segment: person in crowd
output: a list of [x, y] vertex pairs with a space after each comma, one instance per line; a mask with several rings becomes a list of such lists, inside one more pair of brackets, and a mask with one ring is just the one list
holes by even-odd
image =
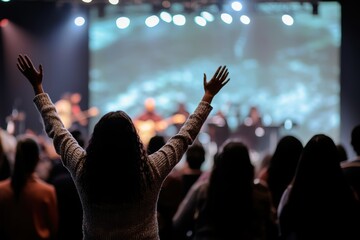
[[115, 111], [109, 112], [102, 116], [95, 126], [87, 148], [83, 149], [63, 125], [48, 94], [44, 92], [42, 84], [43, 76], [43, 69], [41, 63], [37, 70], [28, 55], [19, 55], [17, 65], [20, 72], [28, 79], [35, 93], [34, 102], [43, 119], [45, 129], [48, 135], [52, 138], [56, 149], [65, 167], [69, 170], [77, 188], [83, 206], [83, 231], [84, 239], [159, 239], [158, 226], [156, 211], [157, 199], [164, 180], [169, 173], [181, 159], [187, 149], [193, 142], [212, 109], [211, 103], [216, 94], [228, 83], [228, 68], [220, 65], [209, 82], [205, 73], [203, 82], [204, 94], [195, 110], [178, 133], [169, 139], [165, 145], [155, 153], [148, 155], [142, 143], [132, 120], [125, 111]]
[[267, 173], [267, 184], [270, 190], [272, 197], [273, 205], [277, 208], [283, 193], [287, 187], [291, 182], [295, 174], [296, 168], [301, 154], [303, 149], [303, 145], [299, 139], [294, 136], [288, 135], [282, 137], [278, 142], [275, 150], [270, 161]]
[[40, 179], [35, 173], [35, 169], [39, 161], [40, 155], [40, 148], [38, 143], [33, 136], [19, 136], [16, 149], [14, 170], [10, 178], [0, 182], [0, 239], [5, 240], [19, 239], [40, 240], [46, 240], [55, 239], [58, 228], [58, 217], [56, 195], [54, 187]]
[[172, 232], [172, 219], [174, 215], [177, 210], [179, 205], [191, 187], [198, 179], [202, 175], [202, 171], [201, 167], [205, 160], [205, 149], [200, 143], [194, 142], [187, 150], [184, 158], [185, 162], [184, 166], [181, 168], [172, 170], [165, 180], [159, 195], [158, 206], [158, 212], [161, 218], [164, 228], [162, 229], [166, 229], [166, 236], [163, 235], [163, 239], [173, 239]]
[[280, 233], [281, 239], [342, 239], [347, 240], [360, 239], [360, 234], [358, 227], [360, 223], [359, 202], [350, 186], [347, 182], [341, 169], [338, 157], [336, 145], [329, 136], [322, 134], [316, 134], [305, 145], [299, 161], [294, 179], [285, 191], [281, 199], [278, 210]]
[[148, 155], [149, 155], [156, 152], [157, 151], [163, 146], [165, 145], [166, 141], [164, 136], [160, 135], [156, 135], [152, 137], [151, 137], [147, 146], [147, 151]]
[[156, 102], [154, 98], [146, 98], [144, 102], [144, 111], [134, 119], [134, 124], [138, 132], [139, 136], [141, 140], [147, 149], [147, 146], [149, 142], [149, 141], [154, 135], [158, 135], [162, 133], [168, 126], [167, 122], [163, 119], [165, 118], [159, 114], [156, 109]]
[[12, 135], [5, 130], [0, 127], [0, 139], [3, 152], [4, 155], [7, 159], [8, 163], [9, 163], [10, 171], [12, 171], [14, 167], [15, 157], [16, 148], [17, 142], [16, 136]]
[[267, 185], [268, 177], [268, 170], [272, 156], [272, 154], [270, 153], [266, 153], [262, 158], [259, 164], [258, 164], [255, 172], [256, 172], [255, 176], [257, 181], [265, 185]]
[[183, 125], [186, 120], [189, 116], [190, 114], [188, 111], [184, 102], [179, 102], [177, 108], [177, 109], [172, 115], [172, 123], [176, 130], [178, 132]]
[[339, 159], [340, 163], [344, 162], [348, 160], [348, 156], [347, 152], [345, 148], [342, 144], [340, 144], [340, 143], [336, 145], [338, 151], [339, 157]]
[[2, 142], [2, 138], [0, 138], [0, 181], [9, 178], [11, 174], [11, 170], [10, 163], [8, 159], [6, 154], [5, 153]]
[[230, 137], [231, 130], [226, 117], [223, 111], [219, 110], [218, 110], [214, 116], [210, 117], [207, 124], [208, 128], [208, 132], [210, 137], [210, 140], [215, 143], [217, 148], [220, 148], [225, 141]]
[[209, 180], [196, 183], [189, 191], [185, 198], [181, 203], [173, 219], [174, 235], [181, 239], [208, 240], [239, 239], [249, 240], [261, 239], [259, 240], [273, 239], [277, 236], [276, 215], [271, 203], [270, 193], [266, 186], [254, 183], [254, 167], [251, 162], [249, 154], [248, 147], [243, 143], [237, 140], [229, 139], [224, 144], [213, 166]]
[[201, 143], [194, 143], [193, 145], [189, 147], [186, 153], [185, 161], [185, 165], [184, 167], [181, 171], [181, 176], [183, 184], [183, 196], [184, 198], [188, 191], [203, 173], [202, 166], [205, 161], [206, 154], [205, 149]]
[[[76, 187], [72, 178], [69, 172], [62, 163], [60, 158], [52, 160], [53, 165], [51, 170], [49, 176], [48, 182], [55, 187], [58, 205], [59, 223], [59, 229], [57, 237], [57, 240], [66, 240], [70, 239], [75, 240], [83, 240], [82, 229], [82, 219], [83, 213], [81, 203]], [[74, 130], [69, 131], [81, 147], [86, 147], [86, 141], [83, 134], [80, 130]]]
[[360, 125], [356, 125], [352, 130], [351, 135], [351, 145], [356, 155], [356, 157], [352, 159], [342, 162], [341, 161], [341, 166], [346, 178], [353, 188], [357, 195], [358, 199], [360, 199]]

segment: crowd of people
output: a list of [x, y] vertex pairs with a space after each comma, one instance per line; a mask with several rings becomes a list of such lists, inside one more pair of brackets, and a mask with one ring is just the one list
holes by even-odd
[[[19, 55], [17, 67], [29, 82], [35, 94], [33, 101], [42, 118], [47, 139], [30, 132], [18, 136], [12, 140], [12, 150], [8, 147], [9, 141], [0, 136], [0, 239], [113, 239], [214, 240], [241, 239], [247, 240], [360, 239], [360, 233], [357, 229], [360, 223], [360, 189], [359, 185], [360, 167], [360, 125], [354, 126], [350, 140], [357, 159], [344, 159], [344, 154], [330, 137], [322, 133], [316, 133], [304, 145], [296, 136], [288, 135], [279, 139], [275, 150], [264, 157], [260, 169], [254, 166], [248, 145], [240, 139], [228, 137], [219, 141], [219, 149], [213, 157], [211, 169], [203, 169], [207, 151], [197, 138], [212, 109], [211, 104], [214, 98], [230, 79], [227, 66], [219, 66], [209, 81], [204, 73], [204, 94], [197, 107], [191, 114], [185, 111], [186, 117], [184, 121], [177, 121], [179, 131], [169, 138], [153, 133], [144, 143], [138, 132], [135, 120], [146, 121], [153, 114], [154, 102], [149, 98], [148, 112], [134, 120], [121, 110], [105, 113], [96, 124], [89, 139], [84, 138], [80, 129], [70, 129], [63, 123], [56, 106], [43, 88], [43, 70], [41, 64], [37, 69], [27, 55]], [[52, 163], [47, 175], [38, 175], [38, 163], [46, 160]], [[176, 167], [183, 158], [186, 163], [180, 168]], [[223, 113], [219, 112], [215, 115], [221, 119]], [[212, 119], [218, 125], [220, 119]]]

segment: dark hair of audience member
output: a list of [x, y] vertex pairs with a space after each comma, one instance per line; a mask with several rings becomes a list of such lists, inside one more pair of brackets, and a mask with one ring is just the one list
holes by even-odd
[[[198, 221], [209, 221], [209, 225], [216, 227], [216, 229], [224, 230], [226, 233], [230, 229], [237, 231], [242, 227], [246, 228], [251, 227], [252, 223], [250, 219], [253, 213], [252, 204], [252, 198], [254, 175], [254, 167], [251, 162], [247, 146], [236, 140], [231, 140], [229, 139], [222, 145], [223, 147], [217, 158], [216, 162], [212, 170], [209, 181], [208, 196], [203, 217], [203, 218]], [[234, 189], [238, 192], [235, 194]]]
[[2, 143], [2, 140], [0, 136], [0, 181], [6, 179], [11, 176], [11, 171], [9, 162], [4, 150]]
[[[149, 164], [146, 164], [147, 154], [130, 117], [124, 111], [113, 111], [104, 115], [95, 126], [87, 148], [87, 158], [84, 164], [84, 174], [82, 175], [83, 181], [88, 183], [85, 186], [89, 199], [94, 202], [100, 202], [115, 203], [128, 202], [135, 198], [142, 197], [146, 186], [151, 187]], [[113, 189], [112, 182], [117, 182], [118, 189]]]
[[[309, 236], [324, 236], [331, 236], [338, 240], [346, 234], [353, 234], [356, 229], [350, 230], [359, 223], [358, 206], [354, 193], [347, 182], [340, 166], [338, 158], [336, 145], [331, 138], [323, 134], [318, 134], [313, 136], [305, 146], [299, 162], [289, 195], [288, 200], [280, 214], [280, 225], [282, 233], [284, 234], [284, 228], [287, 231], [291, 230], [301, 234], [305, 239]], [[351, 239], [358, 239], [360, 238], [349, 238]]]
[[300, 156], [303, 149], [303, 145], [299, 139], [293, 136], [288, 135], [281, 138], [278, 143], [270, 161], [268, 169], [267, 183], [271, 193], [274, 206], [277, 208], [281, 198], [284, 191], [290, 183], [293, 178], [295, 174], [296, 168], [299, 161]]
[[195, 143], [189, 147], [186, 153], [186, 161], [188, 165], [191, 169], [200, 169], [205, 160], [205, 151], [204, 146], [198, 143]]
[[165, 145], [166, 142], [164, 136], [158, 135], [154, 135], [156, 136], [151, 137], [147, 146], [147, 152], [149, 155], [155, 152], [161, 148], [161, 147]]
[[33, 174], [40, 159], [40, 149], [39, 145], [36, 140], [31, 137], [25, 136], [21, 136], [23, 137], [19, 137], [16, 148], [15, 160], [14, 169], [13, 173], [11, 177], [11, 185], [13, 189], [14, 193], [15, 199], [18, 200], [21, 192], [25, 185], [27, 178], [32, 174]]
[[72, 135], [76, 140], [81, 147], [84, 147], [85, 145], [85, 140], [83, 136], [83, 134], [79, 129], [75, 129], [69, 132], [72, 134]]
[[347, 152], [345, 148], [342, 144], [338, 144], [336, 145], [338, 152], [339, 158], [339, 162], [343, 162], [349, 159], [348, 158]]
[[351, 144], [354, 150], [358, 157], [359, 155], [360, 157], [360, 125], [358, 125], [354, 127], [351, 133]]

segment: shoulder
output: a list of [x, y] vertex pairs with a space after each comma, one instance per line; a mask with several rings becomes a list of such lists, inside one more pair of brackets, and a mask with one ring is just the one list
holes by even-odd
[[358, 158], [352, 160], [348, 160], [346, 161], [341, 163], [341, 167], [344, 168], [356, 167], [360, 167], [360, 159]]
[[38, 177], [34, 177], [35, 187], [35, 189], [38, 189], [40, 191], [48, 192], [52, 193], [55, 192], [55, 188], [54, 185], [51, 184], [46, 182], [40, 178]]
[[8, 179], [7, 179], [0, 181], [0, 191], [2, 191], [9, 187], [10, 187], [10, 181], [11, 181], [9, 177]]

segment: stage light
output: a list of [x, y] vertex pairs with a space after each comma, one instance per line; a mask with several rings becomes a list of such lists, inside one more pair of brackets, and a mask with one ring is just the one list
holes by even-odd
[[242, 23], [248, 25], [246, 24], [250, 24], [250, 20], [251, 21], [249, 17], [245, 15], [241, 15], [243, 16], [240, 16], [240, 20]]
[[240, 2], [236, 1], [232, 3], [231, 6], [233, 10], [237, 11], [241, 11], [242, 9], [242, 4]]
[[9, 24], [9, 20], [5, 18], [1, 20], [0, 21], [0, 27], [5, 27]]
[[231, 24], [233, 20], [232, 16], [230, 14], [226, 13], [222, 13], [221, 15], [221, 19], [224, 20], [222, 21], [228, 24]]
[[164, 11], [160, 13], [160, 18], [164, 21], [168, 23], [170, 23], [172, 20], [172, 16], [167, 12]]
[[91, 3], [93, 1], [91, 0], [81, 0], [85, 3]]
[[184, 15], [180, 14], [177, 14], [173, 16], [173, 23], [178, 26], [181, 26], [185, 25], [186, 21], [186, 19]]
[[294, 20], [290, 15], [286, 14], [285, 13], [282, 17], [282, 20], [284, 24], [289, 26], [293, 25], [294, 21]]
[[78, 18], [77, 16], [74, 20], [75, 25], [80, 26], [84, 25], [85, 21], [85, 19], [83, 17], [79, 16]]
[[206, 11], [202, 11], [200, 15], [207, 21], [210, 22], [214, 21], [214, 16], [210, 13]]
[[153, 27], [157, 25], [158, 25], [159, 21], [159, 19], [156, 15], [152, 15], [152, 16], [147, 17], [145, 21], [145, 24], [149, 27]]
[[194, 19], [195, 23], [198, 24], [198, 25], [203, 27], [206, 26], [206, 21], [203, 17], [199, 16], [196, 16]]
[[113, 5], [117, 5], [119, 2], [119, 0], [109, 0], [109, 3]]
[[127, 28], [130, 24], [130, 19], [126, 17], [120, 17], [116, 20], [116, 24], [118, 28], [123, 29]]

